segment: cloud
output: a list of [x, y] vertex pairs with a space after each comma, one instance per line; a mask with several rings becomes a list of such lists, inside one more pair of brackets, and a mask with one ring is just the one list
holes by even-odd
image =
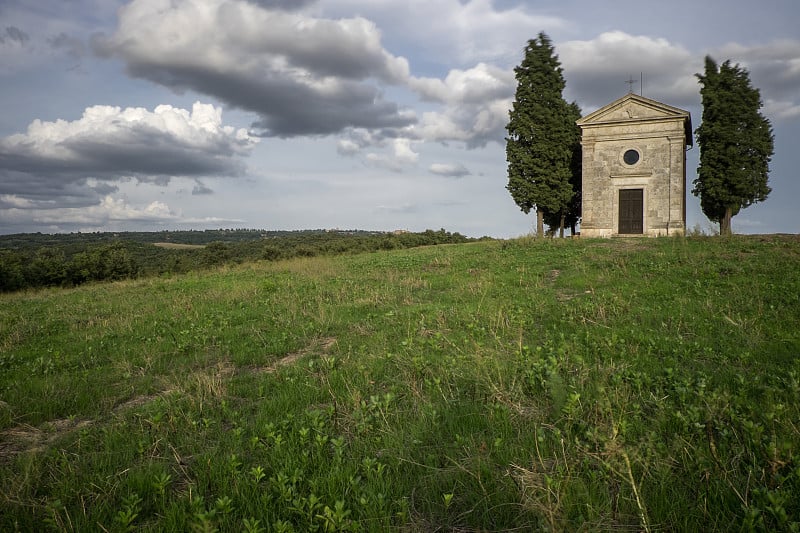
[[407, 138], [397, 138], [390, 141], [391, 153], [368, 153], [365, 158], [369, 164], [398, 172], [407, 166], [415, 164], [418, 160], [419, 154], [411, 148], [412, 140]]
[[387, 169], [396, 172], [400, 172], [406, 167], [416, 164], [420, 155], [414, 150], [413, 145], [420, 143], [419, 139], [413, 136], [398, 136], [405, 132], [373, 131], [361, 128], [353, 128], [345, 131], [337, 143], [337, 154], [348, 157], [356, 157], [368, 148], [381, 151], [371, 151], [362, 156], [362, 161], [368, 165]]
[[351, 139], [340, 139], [337, 144], [337, 153], [344, 156], [353, 156], [360, 151], [362, 147], [355, 141]]
[[395, 214], [409, 214], [418, 213], [420, 210], [420, 206], [413, 204], [403, 204], [401, 205], [392, 206], [386, 205], [379, 205], [375, 207], [375, 211], [380, 213]]
[[18, 197], [18, 196], [10, 194], [2, 194], [0, 197], [0, 208], [5, 209], [29, 209], [35, 207], [35, 204], [30, 199]]
[[461, 141], [469, 148], [477, 148], [482, 147], [491, 142], [503, 143], [509, 110], [511, 106], [512, 98], [484, 102], [480, 104], [464, 105], [453, 103], [446, 105], [443, 112], [434, 111], [423, 113], [419, 125], [411, 130], [421, 138], [427, 141], [433, 141], [446, 143], [450, 141]]
[[65, 51], [68, 56], [74, 59], [80, 59], [85, 54], [86, 48], [84, 41], [75, 37], [69, 35], [64, 32], [62, 32], [57, 35], [47, 39], [48, 42], [53, 49]]
[[425, 57], [426, 61], [454, 66], [467, 66], [482, 62], [490, 62], [511, 66], [517, 62], [527, 40], [540, 30], [551, 31], [566, 27], [570, 24], [563, 18], [548, 14], [539, 14], [527, 2], [517, 2], [513, 7], [501, 8], [497, 0], [408, 0], [400, 2], [396, 0], [333, 0], [325, 3], [326, 12], [334, 16], [356, 12], [376, 22], [384, 31], [390, 42], [401, 41], [410, 57]]
[[269, 9], [279, 9], [289, 11], [300, 10], [307, 6], [316, 2], [318, 0], [247, 0], [251, 3]]
[[394, 139], [392, 143], [394, 152], [395, 159], [403, 163], [410, 164], [416, 163], [418, 159], [418, 153], [414, 152], [411, 146], [411, 139], [397, 138], [399, 139]]
[[[116, 10], [113, 2], [32, 2], [0, 0], [0, 19], [4, 23], [0, 28], [0, 76], [34, 71], [47, 65], [49, 79], [53, 79], [54, 70], [75, 69], [77, 61], [86, 51], [85, 36], [105, 22], [106, 18]], [[67, 57], [72, 62], [65, 67], [62, 63]]]
[[644, 76], [644, 95], [679, 107], [690, 108], [700, 106], [699, 85], [695, 74], [703, 72], [703, 55], [709, 54], [719, 63], [729, 59], [734, 63], [739, 63], [750, 71], [752, 84], [760, 89], [766, 112], [778, 119], [792, 119], [800, 116], [800, 40], [788, 39], [750, 46], [733, 43], [701, 53], [694, 53], [666, 39], [632, 35], [619, 31], [602, 33], [593, 40], [556, 43], [556, 50], [562, 63], [567, 81], [565, 96], [577, 99], [586, 113], [620, 97], [629, 90], [624, 81], [631, 75], [637, 83], [633, 90], [638, 93], [639, 72]]
[[179, 91], [189, 89], [213, 96], [233, 106], [255, 112], [260, 116], [253, 126], [269, 136], [321, 135], [335, 133], [349, 127], [374, 129], [403, 127], [415, 122], [414, 114], [384, 99], [378, 84], [400, 84], [410, 76], [407, 59], [389, 54], [381, 45], [381, 35], [374, 23], [360, 17], [333, 19], [316, 18], [304, 13], [267, 8], [286, 6], [287, 2], [253, 2], [213, 0], [176, 0], [168, 6], [158, 0], [135, 0], [120, 9], [118, 29], [112, 36], [96, 36], [92, 43], [97, 53], [122, 59], [131, 75], [149, 80]]
[[[444, 78], [408, 76], [406, 84], [422, 101], [440, 106], [422, 112], [418, 121], [394, 134], [423, 141], [463, 143], [469, 149], [483, 147], [492, 142], [503, 144], [508, 116], [516, 85], [513, 69], [498, 64], [513, 65], [521, 59], [521, 51], [530, 34], [530, 28], [557, 28], [565, 26], [565, 21], [557, 17], [534, 15], [524, 5], [501, 10], [491, 0], [412, 0], [408, 2], [394, 2], [387, 0], [377, 0], [366, 5], [359, 4], [359, 10], [396, 36], [417, 35], [419, 20], [435, 20], [437, 31], [420, 34], [414, 41], [420, 49], [414, 55], [437, 58], [448, 63], [477, 63], [472, 66], [450, 69]], [[350, 156], [363, 148], [363, 144], [352, 139], [339, 142], [339, 153]], [[341, 12], [350, 12], [356, 7], [351, 0], [332, 1]], [[403, 46], [413, 50], [414, 45], [406, 41]]]
[[[562, 27], [565, 21], [555, 17], [533, 15], [522, 6], [499, 10], [490, 0], [431, 0], [403, 3], [376, 1], [366, 5], [334, 0], [318, 7], [315, 17], [299, 7], [289, 12], [285, 1], [176, 0], [168, 6], [157, 0], [135, 0], [121, 9], [116, 32], [94, 38], [95, 52], [123, 59], [130, 74], [181, 91], [189, 89], [211, 95], [229, 104], [258, 114], [252, 126], [262, 135], [284, 137], [343, 133], [348, 137], [353, 129], [377, 132], [372, 141], [401, 136], [438, 142], [461, 141], [471, 148], [485, 146], [489, 141], [503, 142], [514, 83], [513, 70], [488, 64], [484, 59], [512, 62], [508, 50], [514, 50], [513, 62], [533, 26]], [[437, 31], [422, 35], [419, 41], [459, 51], [459, 61], [480, 60], [474, 67], [451, 69], [444, 79], [411, 76], [408, 61], [387, 51], [382, 44], [382, 34], [376, 21], [344, 15], [355, 12], [365, 13], [396, 33], [404, 25], [416, 31], [420, 20], [437, 20]], [[414, 112], [384, 98], [383, 86], [405, 86], [416, 92], [423, 101], [444, 105], [441, 110], [430, 110], [421, 119]], [[339, 154], [353, 156], [366, 145], [352, 138], [345, 138], [337, 147]], [[374, 162], [386, 163], [386, 157], [368, 156]]]
[[212, 189], [203, 183], [199, 180], [196, 180], [193, 188], [191, 194], [194, 195], [209, 195], [214, 193], [213, 189]]
[[4, 31], [0, 31], [0, 44], [8, 44], [25, 45], [30, 38], [28, 34], [15, 26], [6, 26]]
[[157, 106], [152, 112], [142, 108], [122, 108], [109, 106], [95, 106], [87, 108], [79, 120], [46, 122], [36, 119], [28, 127], [26, 133], [15, 134], [0, 139], [0, 195], [11, 195], [36, 201], [40, 207], [46, 207], [49, 201], [56, 198], [81, 205], [91, 205], [100, 197], [116, 190], [115, 182], [128, 179], [164, 184], [175, 176], [236, 176], [245, 172], [241, 158], [247, 155], [258, 140], [249, 136], [246, 131], [222, 125], [221, 108], [196, 102], [191, 111], [164, 105]]
[[126, 200], [107, 195], [91, 205], [67, 207], [61, 205], [44, 208], [30, 200], [13, 195], [0, 195], [0, 226], [5, 231], [24, 231], [40, 230], [44, 227], [53, 232], [111, 230], [115, 228], [152, 230], [164, 227], [173, 227], [184, 225], [218, 226], [222, 224], [237, 224], [245, 221], [239, 219], [212, 217], [185, 217], [180, 209], [174, 209], [162, 201], [152, 201], [144, 205], [133, 205]]
[[337, 151], [340, 155], [347, 156], [354, 156], [364, 149], [371, 146], [376, 146], [381, 147], [386, 145], [387, 138], [392, 138], [397, 135], [397, 132], [389, 132], [378, 130], [374, 131], [363, 128], [348, 128], [342, 132], [341, 137], [337, 144]]
[[419, 125], [408, 128], [422, 139], [437, 142], [462, 141], [470, 148], [483, 146], [492, 141], [503, 142], [508, 115], [516, 85], [513, 71], [504, 69], [484, 63], [480, 63], [474, 67], [466, 70], [452, 69], [444, 79], [428, 78], [411, 78], [408, 85], [420, 94], [423, 99], [443, 103], [444, 107], [442, 111], [430, 111], [423, 113]]
[[800, 103], [795, 102], [768, 100], [764, 104], [763, 112], [768, 117], [773, 117], [777, 119], [792, 119], [800, 117]]
[[429, 166], [429, 171], [434, 174], [447, 177], [453, 177], [458, 178], [470, 175], [472, 174], [466, 167], [461, 164], [434, 163]]
[[[575, 40], [556, 44], [556, 51], [562, 64], [567, 82], [565, 97], [577, 100], [586, 110], [594, 110], [624, 95], [629, 91], [625, 81], [631, 75], [638, 83], [640, 72], [644, 79], [644, 95], [679, 107], [699, 104], [699, 89], [694, 75], [702, 66], [702, 58], [692, 54], [686, 49], [665, 39], [631, 35], [621, 31], [604, 32], [592, 40]], [[636, 84], [633, 91], [638, 93], [643, 89]]]
[[484, 63], [479, 63], [474, 67], [466, 70], [456, 69], [450, 70], [447, 76], [442, 80], [434, 78], [411, 78], [408, 85], [417, 91], [424, 99], [443, 103], [476, 104], [491, 100], [507, 98], [513, 94], [515, 86], [515, 79], [513, 71], [501, 68]]
[[0, 201], [15, 206], [3, 210], [0, 220], [4, 224], [12, 225], [19, 220], [31, 221], [37, 224], [58, 225], [67, 227], [76, 225], [85, 226], [104, 226], [114, 222], [170, 222], [179, 220], [179, 214], [174, 212], [165, 204], [159, 201], [154, 201], [143, 207], [131, 206], [122, 199], [115, 199], [111, 196], [105, 196], [96, 204], [88, 206], [74, 207], [58, 207], [50, 209], [43, 209], [23, 198], [16, 197], [12, 195], [2, 195]]
[[16, 26], [7, 26], [4, 28], [0, 27], [0, 75], [6, 74], [14, 71], [25, 64], [30, 59], [32, 51], [29, 34], [23, 31]]
[[708, 52], [719, 64], [728, 59], [733, 63], [738, 63], [749, 71], [752, 84], [759, 89], [765, 104], [765, 112], [779, 119], [792, 119], [800, 116], [800, 40], [790, 39], [783, 39], [764, 44], [749, 46], [732, 43]]

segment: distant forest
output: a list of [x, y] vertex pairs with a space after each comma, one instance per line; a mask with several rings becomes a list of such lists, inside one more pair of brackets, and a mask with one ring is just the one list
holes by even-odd
[[114, 233], [24, 234], [0, 235], [0, 293], [40, 287], [69, 287], [92, 281], [106, 281], [182, 273], [221, 265], [263, 260], [272, 261], [297, 257], [361, 253], [421, 246], [469, 242], [477, 240], [443, 230], [434, 231], [389, 233], [357, 230], [327, 230], [271, 231], [248, 229], [222, 229], [198, 231], [125, 232]]

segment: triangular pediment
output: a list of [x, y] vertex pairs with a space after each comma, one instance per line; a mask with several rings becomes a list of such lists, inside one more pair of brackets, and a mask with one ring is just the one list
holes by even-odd
[[625, 96], [589, 114], [577, 121], [578, 126], [586, 126], [594, 124], [605, 124], [619, 122], [627, 122], [671, 118], [685, 118], [691, 120], [688, 112], [636, 94], [630, 93]]

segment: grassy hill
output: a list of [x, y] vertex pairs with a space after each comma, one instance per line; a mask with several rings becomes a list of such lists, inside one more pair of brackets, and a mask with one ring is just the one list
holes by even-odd
[[794, 237], [760, 237], [481, 242], [337, 257], [317, 257], [245, 264], [202, 273], [0, 295], [0, 530], [141, 531], [488, 531], [546, 529], [562, 531], [668, 531], [796, 530], [800, 528], [800, 241]]

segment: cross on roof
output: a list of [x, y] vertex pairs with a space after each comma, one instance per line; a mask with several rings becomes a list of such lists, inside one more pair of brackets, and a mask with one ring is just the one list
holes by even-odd
[[624, 82], [629, 85], [629, 93], [633, 93], [633, 85], [640, 82], [638, 80], [634, 80], [631, 74], [629, 78], [629, 79]]

